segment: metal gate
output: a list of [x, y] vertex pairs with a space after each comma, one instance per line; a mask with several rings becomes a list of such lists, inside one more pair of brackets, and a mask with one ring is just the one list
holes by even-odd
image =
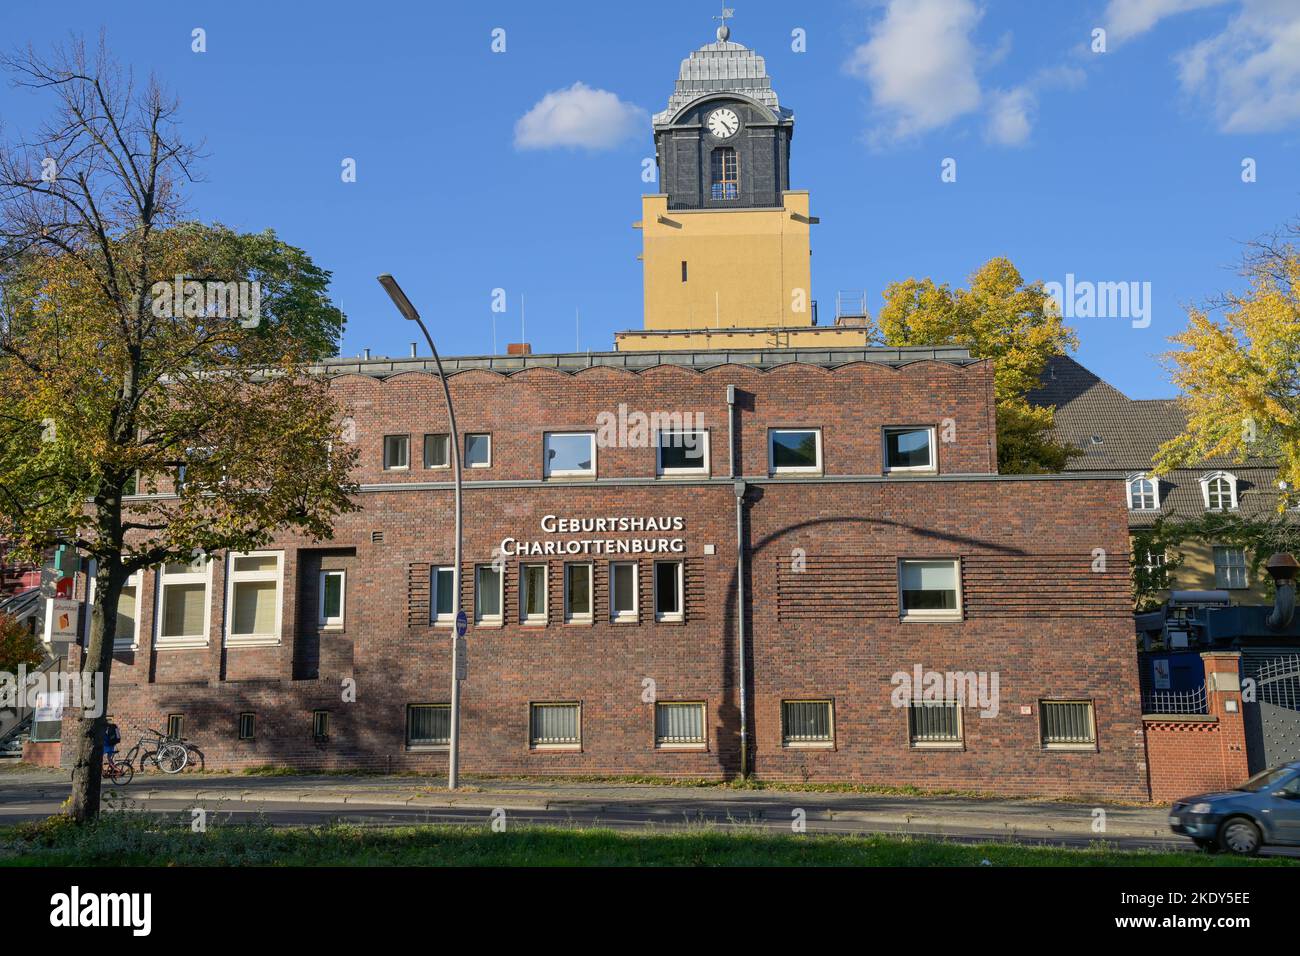
[[1254, 682], [1254, 701], [1245, 700], [1249, 693], [1243, 693], [1244, 712], [1249, 768], [1252, 773], [1289, 761], [1300, 760], [1300, 655], [1279, 655], [1243, 660], [1245, 677]]

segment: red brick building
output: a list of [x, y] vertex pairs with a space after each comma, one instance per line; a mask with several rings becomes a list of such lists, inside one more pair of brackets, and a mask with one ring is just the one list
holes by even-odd
[[[992, 366], [952, 347], [497, 356], [445, 360], [465, 458], [462, 604], [471, 618], [461, 716], [461, 771], [472, 774], [630, 774], [724, 778], [740, 772], [743, 699], [750, 771], [760, 779], [831, 780], [996, 792], [1145, 798], [1148, 793], [1129, 601], [1126, 502], [1114, 475], [997, 476]], [[334, 360], [317, 370], [331, 376], [359, 450], [360, 512], [341, 518], [329, 543], [285, 536], [254, 556], [224, 555], [139, 576], [128, 593], [113, 667], [111, 712], [126, 736], [173, 721], [206, 750], [209, 769], [271, 764], [444, 772], [447, 762], [453, 497], [441, 387], [429, 361]]]

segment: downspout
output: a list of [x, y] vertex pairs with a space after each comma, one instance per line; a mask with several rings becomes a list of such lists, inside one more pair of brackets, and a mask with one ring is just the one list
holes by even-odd
[[[734, 480], [733, 487], [736, 497], [737, 615], [737, 654], [739, 674], [740, 756], [740, 767], [742, 780], [748, 777], [748, 738], [745, 627], [744, 543], [743, 526], [743, 501], [747, 484], [742, 480]], [[736, 479], [736, 387], [728, 384], [726, 395], [728, 410], [729, 467], [728, 478]]]
[[737, 632], [739, 683], [740, 746], [740, 767], [742, 779], [746, 779], [749, 773], [748, 751], [747, 696], [745, 630], [745, 594], [744, 575], [745, 569], [743, 523], [743, 502], [747, 484], [742, 480], [736, 480], [733, 486], [736, 498], [737, 598]]
[[736, 390], [734, 385], [727, 385], [726, 399], [728, 406], [728, 413], [729, 467], [728, 478], [734, 479], [736, 475], [735, 456], [735, 406]]

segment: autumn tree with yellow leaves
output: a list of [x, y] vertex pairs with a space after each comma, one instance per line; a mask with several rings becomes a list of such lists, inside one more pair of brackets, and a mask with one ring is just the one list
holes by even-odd
[[[326, 539], [338, 514], [355, 509], [350, 474], [356, 451], [339, 439], [342, 414], [323, 379], [306, 373], [306, 365], [333, 350], [343, 319], [323, 292], [329, 276], [270, 234], [251, 236], [186, 222], [181, 197], [198, 154], [179, 137], [175, 104], [153, 80], [140, 87], [113, 65], [101, 42], [97, 52], [77, 43], [46, 58], [29, 51], [2, 59], [19, 83], [55, 99], [50, 123], [18, 143], [0, 140], [0, 534], [32, 560], [54, 547], [68, 546], [95, 563], [95, 602], [81, 669], [86, 676], [101, 674], [104, 697], [109, 695], [119, 596], [128, 578], [138, 570], [264, 546], [283, 528]], [[98, 718], [80, 717], [76, 728], [71, 813], [79, 822], [95, 818], [99, 808], [105, 699]], [[265, 278], [255, 302], [221, 292]]]
[[1271, 237], [1250, 244], [1242, 268], [1248, 286], [1245, 292], [1224, 294], [1210, 309], [1191, 309], [1187, 329], [1170, 340], [1183, 348], [1166, 354], [1173, 382], [1179, 387], [1188, 422], [1183, 433], [1160, 448], [1156, 467], [1162, 472], [1212, 457], [1267, 458], [1278, 462], [1280, 480], [1285, 484], [1279, 499], [1279, 511], [1297, 503], [1297, 485], [1300, 481], [1300, 252], [1295, 245], [1300, 236], [1300, 224], [1293, 224]]
[[1060, 313], [1040, 283], [1026, 284], [1016, 267], [1006, 258], [993, 258], [969, 277], [969, 289], [954, 289], [929, 279], [909, 279], [889, 285], [884, 293], [885, 304], [875, 322], [872, 339], [888, 346], [929, 345], [966, 346], [973, 357], [993, 360], [998, 436], [998, 463], [1001, 473], [1047, 473], [1061, 471], [1075, 450], [1054, 438], [1054, 409], [1032, 405], [1025, 396], [1037, 386], [1050, 358], [1078, 347], [1074, 332], [1063, 324]]

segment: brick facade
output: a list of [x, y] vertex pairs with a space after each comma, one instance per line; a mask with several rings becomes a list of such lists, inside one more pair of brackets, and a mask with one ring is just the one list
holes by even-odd
[[1144, 715], [1152, 800], [1171, 801], [1193, 794], [1232, 789], [1249, 777], [1244, 719], [1239, 683], [1240, 653], [1230, 652], [1203, 652], [1208, 710], [1206, 715]]
[[[544, 516], [682, 518], [683, 553], [640, 557], [638, 620], [611, 623], [608, 556], [507, 558], [502, 626], [470, 628], [468, 678], [462, 686], [462, 771], [475, 773], [734, 775], [740, 766], [736, 614], [739, 583], [745, 599], [751, 766], [758, 778], [836, 780], [1021, 794], [1064, 794], [1138, 798], [1148, 795], [1130, 615], [1123, 485], [1105, 477], [997, 477], [991, 364], [929, 361], [836, 363], [827, 361], [751, 366], [725, 363], [702, 371], [675, 367], [458, 371], [450, 380], [461, 432], [492, 433], [491, 466], [465, 471], [462, 606], [474, 614], [474, 571], [506, 537], [524, 541], [665, 537], [659, 533], [546, 534]], [[128, 747], [145, 726], [162, 728], [169, 713], [185, 714], [185, 733], [205, 748], [208, 769], [268, 764], [443, 771], [447, 753], [406, 747], [406, 705], [449, 701], [450, 631], [429, 623], [429, 568], [451, 563], [453, 502], [448, 470], [422, 468], [421, 438], [447, 430], [437, 378], [415, 373], [338, 375], [334, 385], [355, 426], [363, 511], [341, 518], [331, 542], [281, 536], [283, 587], [279, 642], [262, 646], [226, 646], [226, 557], [213, 559], [207, 646], [185, 649], [156, 647], [157, 575], [143, 576], [138, 648], [115, 657], [111, 709]], [[692, 478], [656, 478], [655, 447], [599, 447], [596, 479], [543, 479], [543, 433], [596, 430], [599, 414], [625, 411], [701, 412], [710, 437], [710, 473]], [[939, 671], [997, 672], [1001, 701], [996, 717], [965, 707], [962, 749], [928, 750], [910, 747], [906, 709], [891, 705], [892, 675], [918, 666]], [[959, 559], [963, 615], [951, 623], [900, 622], [897, 574], [899, 558]], [[937, 428], [938, 474], [883, 475], [883, 427], [926, 424]], [[768, 476], [768, 428], [791, 426], [822, 429], [823, 473], [796, 477]], [[1088, 749], [1046, 750], [1040, 741], [1040, 699], [1092, 701], [1097, 733]], [[659, 701], [703, 702], [708, 742], [697, 748], [657, 749], [649, 687]], [[781, 701], [833, 700], [833, 746], [811, 749], [782, 745]], [[552, 750], [530, 747], [530, 702], [581, 702], [581, 749]], [[655, 621], [652, 562], [661, 556], [684, 561], [684, 620]], [[590, 562], [594, 569], [594, 621], [564, 623], [564, 561]], [[728, 466], [728, 385], [736, 386], [736, 457], [745, 480], [743, 583], [737, 579], [736, 498]], [[548, 564], [546, 625], [520, 623], [520, 563]], [[324, 631], [317, 622], [319, 571], [346, 571], [345, 629]], [[410, 468], [383, 470], [384, 435], [410, 434]], [[329, 739], [312, 739], [312, 710], [330, 711]], [[256, 713], [255, 738], [238, 740], [238, 714]]]

